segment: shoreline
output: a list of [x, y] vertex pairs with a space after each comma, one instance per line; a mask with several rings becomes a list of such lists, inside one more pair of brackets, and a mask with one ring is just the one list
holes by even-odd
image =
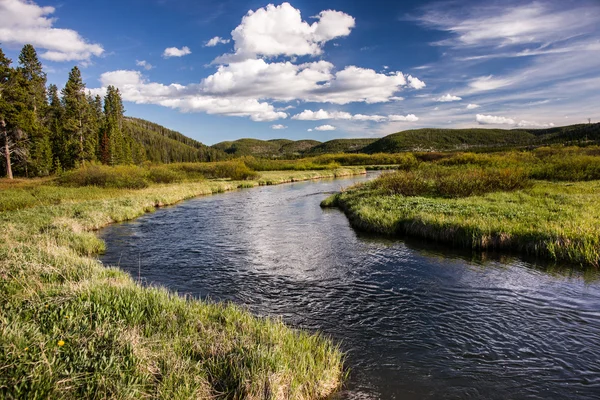
[[203, 181], [151, 186], [140, 190], [78, 188], [64, 191], [63, 197], [41, 184], [31, 190], [36, 201], [23, 201], [23, 207], [0, 212], [0, 222], [6, 228], [0, 235], [0, 290], [5, 306], [1, 312], [3, 336], [1, 364], [15, 366], [0, 379], [0, 392], [17, 397], [39, 392], [42, 397], [84, 397], [91, 392], [105, 396], [136, 397], [160, 393], [160, 397], [175, 396], [207, 398], [224, 391], [243, 397], [260, 397], [266, 393], [285, 394], [282, 398], [320, 399], [330, 395], [342, 384], [344, 373], [343, 354], [335, 343], [318, 333], [312, 334], [286, 326], [278, 319], [255, 317], [239, 306], [186, 299], [163, 288], [143, 287], [128, 274], [114, 267], [105, 267], [92, 256], [104, 250], [104, 242], [93, 232], [109, 224], [134, 219], [159, 207], [171, 205], [195, 197], [257, 186], [365, 174], [364, 168], [341, 168], [335, 170], [266, 172], [256, 181]]
[[[537, 257], [552, 262], [564, 262], [584, 268], [598, 268], [600, 264], [600, 238], [597, 227], [591, 226], [586, 231], [576, 218], [582, 215], [600, 217], [595, 210], [594, 203], [598, 201], [594, 191], [600, 187], [600, 181], [561, 183], [537, 181], [532, 188], [509, 193], [498, 192], [458, 199], [414, 196], [386, 196], [366, 188], [352, 188], [347, 191], [335, 194], [322, 201], [321, 206], [337, 208], [344, 212], [352, 227], [358, 230], [393, 237], [408, 237], [421, 239], [458, 248], [480, 251], [492, 250]], [[551, 210], [548, 215], [538, 216], [540, 207]]]

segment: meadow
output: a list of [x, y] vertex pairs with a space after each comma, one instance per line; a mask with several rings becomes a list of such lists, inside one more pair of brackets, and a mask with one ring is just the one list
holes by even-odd
[[93, 257], [105, 248], [93, 231], [111, 223], [133, 219], [156, 208], [197, 196], [254, 186], [363, 173], [365, 168], [345, 168], [317, 171], [256, 172], [239, 163], [224, 162], [200, 164], [173, 164], [166, 166], [127, 166], [111, 167], [92, 165], [51, 178], [0, 181], [0, 296], [2, 306], [0, 310], [0, 397], [40, 399], [53, 398], [75, 399], [84, 398], [186, 398], [313, 399], [324, 398], [339, 387], [344, 377], [343, 354], [331, 340], [318, 334], [292, 329], [275, 319], [254, 317], [241, 307], [186, 298], [158, 287], [145, 287], [127, 274], [115, 268], [104, 266]]
[[457, 247], [478, 250], [512, 251], [559, 262], [573, 263], [586, 267], [600, 267], [600, 147], [549, 147], [528, 151], [516, 151], [483, 154], [467, 153], [417, 153], [418, 165], [411, 169], [387, 173], [370, 182], [350, 188], [323, 201], [322, 206], [339, 207], [345, 211], [354, 227], [362, 230], [384, 234], [416, 237]]

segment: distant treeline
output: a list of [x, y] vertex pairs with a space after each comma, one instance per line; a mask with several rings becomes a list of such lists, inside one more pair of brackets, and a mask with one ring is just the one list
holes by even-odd
[[192, 161], [210, 161], [226, 158], [225, 154], [175, 132], [143, 120], [124, 117], [124, 109], [121, 94], [117, 88], [109, 86], [104, 97], [87, 93], [79, 70], [76, 66], [70, 71], [68, 79], [60, 94], [56, 85], [47, 85], [47, 78], [34, 47], [28, 44], [23, 47], [16, 67], [0, 48], [0, 142], [3, 161], [0, 167], [0, 172], [10, 178], [14, 175], [31, 177], [47, 175], [74, 168], [87, 162], [97, 162], [108, 165], [139, 164], [145, 161], [164, 163]]

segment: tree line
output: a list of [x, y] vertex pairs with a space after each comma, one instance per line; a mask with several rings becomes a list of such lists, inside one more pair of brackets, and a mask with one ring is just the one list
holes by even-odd
[[119, 89], [109, 86], [104, 97], [87, 92], [78, 67], [73, 67], [64, 88], [60, 92], [55, 84], [47, 85], [47, 77], [34, 47], [28, 44], [23, 47], [18, 60], [18, 65], [13, 67], [12, 62], [0, 47], [0, 152], [4, 159], [0, 167], [0, 173], [11, 179], [15, 176], [35, 177], [48, 175], [77, 167], [87, 162], [100, 162], [107, 165], [138, 164], [147, 161], [165, 163], [183, 161], [211, 161], [224, 158], [223, 154], [179, 133], [145, 121], [124, 117], [124, 107]]

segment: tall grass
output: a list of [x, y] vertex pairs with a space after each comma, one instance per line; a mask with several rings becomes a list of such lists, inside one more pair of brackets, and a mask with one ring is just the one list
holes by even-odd
[[[14, 188], [2, 181], [3, 193], [36, 193], [26, 205], [13, 209], [0, 207], [0, 297], [0, 398], [14, 399], [145, 398], [319, 399], [327, 396], [339, 386], [343, 375], [342, 354], [336, 345], [323, 336], [290, 329], [278, 320], [254, 317], [240, 307], [194, 300], [157, 288], [142, 287], [124, 272], [103, 266], [92, 257], [105, 246], [92, 231], [110, 223], [134, 218], [159, 206], [171, 204], [190, 197], [230, 190], [249, 184], [258, 185], [259, 181], [203, 180], [136, 189], [90, 186], [68, 188], [53, 186], [51, 181], [30, 182], [28, 186], [17, 182]], [[261, 178], [282, 182], [293, 177], [300, 179], [306, 172], [265, 173]], [[157, 173], [163, 180], [165, 170]], [[336, 172], [322, 171], [324, 175]]]
[[529, 187], [531, 184], [524, 170], [505, 168], [490, 168], [465, 167], [461, 168], [430, 168], [411, 171], [401, 171], [390, 173], [385, 173], [370, 184], [371, 187], [384, 193], [390, 195], [417, 196], [460, 197], [465, 197], [500, 191], [512, 191]]
[[484, 250], [490, 249], [518, 251], [553, 260], [570, 262], [586, 266], [600, 266], [600, 162], [600, 148], [594, 146], [583, 148], [558, 146], [525, 151], [513, 151], [501, 153], [417, 153], [418, 165], [409, 170], [385, 174], [370, 183], [361, 185], [329, 198], [323, 202], [323, 206], [336, 206], [344, 209], [353, 225], [360, 229], [394, 235], [408, 235], [451, 244], [455, 246]]

